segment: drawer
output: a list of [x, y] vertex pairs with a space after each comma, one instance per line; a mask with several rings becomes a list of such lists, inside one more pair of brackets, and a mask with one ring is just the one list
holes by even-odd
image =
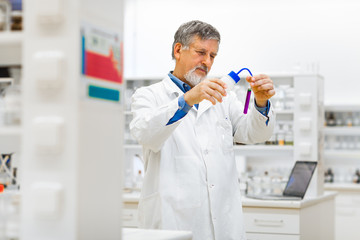
[[339, 194], [336, 198], [336, 205], [339, 206], [348, 206], [355, 207], [360, 209], [360, 195], [358, 194]]
[[138, 213], [137, 209], [123, 209], [122, 219], [123, 221], [123, 227], [138, 227]]
[[265, 212], [255, 213], [244, 212], [245, 229], [247, 233], [266, 233], [289, 234], [300, 234], [300, 222], [298, 214], [274, 213]]
[[300, 236], [298, 235], [277, 234], [265, 234], [251, 233], [247, 233], [246, 236], [247, 236], [247, 240], [300, 240]]

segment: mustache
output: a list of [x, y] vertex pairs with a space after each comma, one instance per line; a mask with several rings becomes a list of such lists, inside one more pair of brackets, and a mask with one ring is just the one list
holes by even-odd
[[208, 68], [206, 66], [200, 65], [198, 66], [197, 66], [193, 69], [195, 72], [196, 69], [200, 69], [206, 72], [207, 75], [208, 71]]

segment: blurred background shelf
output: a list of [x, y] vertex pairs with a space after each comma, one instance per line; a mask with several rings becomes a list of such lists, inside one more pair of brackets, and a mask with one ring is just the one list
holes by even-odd
[[261, 155], [265, 156], [270, 155], [274, 156], [275, 155], [287, 155], [292, 156], [294, 152], [294, 146], [288, 146], [268, 145], [234, 145], [234, 150], [238, 153], [242, 155], [249, 156], [257, 156]]
[[355, 136], [360, 135], [360, 128], [359, 126], [353, 127], [344, 126], [341, 126], [337, 127], [324, 127], [323, 132], [324, 134], [329, 135], [342, 135]]
[[356, 149], [357, 150], [324, 150], [324, 155], [326, 159], [336, 159], [334, 158], [341, 160], [343, 159], [354, 158], [360, 159], [360, 150]]

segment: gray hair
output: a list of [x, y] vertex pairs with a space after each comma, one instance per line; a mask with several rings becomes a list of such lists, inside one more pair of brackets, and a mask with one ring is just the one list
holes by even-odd
[[215, 28], [209, 24], [198, 20], [195, 20], [188, 22], [181, 25], [176, 32], [174, 36], [174, 41], [172, 47], [172, 59], [175, 59], [174, 52], [174, 47], [176, 43], [181, 43], [184, 48], [188, 48], [190, 44], [191, 44], [194, 37], [196, 36], [200, 37], [200, 39], [204, 40], [208, 40], [212, 39], [217, 40], [219, 44], [220, 42], [220, 35], [216, 28]]

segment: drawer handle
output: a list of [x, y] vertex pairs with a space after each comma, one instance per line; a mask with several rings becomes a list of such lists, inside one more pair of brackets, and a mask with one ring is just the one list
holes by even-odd
[[270, 220], [258, 219], [254, 219], [254, 223], [257, 225], [264, 226], [283, 226], [284, 222], [283, 220]]
[[123, 214], [123, 220], [129, 220], [133, 219], [134, 215], [132, 214]]

